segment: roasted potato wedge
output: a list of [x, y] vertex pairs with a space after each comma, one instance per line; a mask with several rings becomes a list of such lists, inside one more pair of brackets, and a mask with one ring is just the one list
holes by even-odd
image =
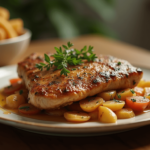
[[112, 101], [107, 101], [103, 103], [103, 106], [110, 108], [112, 111], [116, 111], [122, 109], [124, 107], [125, 103], [125, 101], [117, 100], [110, 100]]
[[116, 93], [117, 92], [113, 90], [111, 91], [103, 92], [98, 94], [97, 96], [98, 96], [102, 98], [106, 101], [111, 100], [115, 97]]
[[144, 88], [145, 87], [150, 87], [150, 81], [146, 81], [142, 79], [141, 79], [137, 86], [140, 87]]
[[66, 120], [73, 122], [84, 122], [89, 120], [90, 119], [90, 115], [86, 113], [82, 112], [74, 111], [68, 111], [64, 113], [64, 116]]
[[99, 109], [98, 117], [100, 122], [107, 123], [115, 123], [117, 121], [117, 117], [115, 113], [110, 109], [106, 107], [102, 106], [99, 106], [98, 111]]
[[126, 100], [126, 97], [136, 96], [136, 95], [133, 89], [128, 89], [130, 88], [122, 90], [116, 94], [115, 99], [120, 100]]
[[15, 94], [11, 95], [7, 97], [6, 98], [6, 106], [9, 108], [16, 109], [22, 104], [26, 103], [25, 99], [22, 95], [18, 94]]
[[4, 107], [6, 104], [6, 96], [1, 93], [1, 90], [0, 93], [0, 107]]
[[88, 97], [88, 98], [81, 100], [79, 103], [82, 110], [87, 112], [91, 112], [95, 110], [100, 106], [103, 104], [103, 99], [99, 97]]
[[22, 89], [20, 90], [15, 92], [15, 94], [19, 94], [22, 95], [27, 101], [29, 91], [26, 89]]
[[126, 119], [134, 117], [135, 115], [132, 109], [130, 108], [124, 108], [115, 112], [117, 116], [118, 119]]

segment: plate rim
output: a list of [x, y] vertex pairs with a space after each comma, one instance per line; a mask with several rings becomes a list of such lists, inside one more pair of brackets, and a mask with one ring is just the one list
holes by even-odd
[[[19, 124], [23, 126], [24, 125], [29, 125], [33, 127], [35, 126], [41, 128], [47, 128], [52, 129], [50, 128], [61, 129], [73, 129], [77, 130], [78, 129], [92, 129], [94, 128], [96, 133], [96, 130], [104, 128], [104, 126], [107, 128], [107, 127], [111, 128], [109, 127], [114, 127], [114, 128], [118, 127], [120, 128], [127, 125], [131, 126], [135, 126], [135, 125], [140, 123], [146, 125], [147, 123], [148, 125], [150, 121], [150, 117], [142, 120], [138, 120], [133, 122], [121, 123], [117, 124], [119, 123], [102, 123], [100, 124], [105, 124], [102, 126], [92, 126], [94, 125], [86, 126], [59, 126], [51, 124], [39, 123], [31, 121], [26, 121], [10, 119], [11, 118], [5, 118], [1, 116], [0, 115], [0, 120], [1, 120], [0, 122], [4, 123], [2, 121], [6, 122], [3, 124], [9, 124], [7, 125], [16, 126], [11, 124], [13, 123], [17, 123], [17, 126], [19, 126]], [[12, 68], [17, 68], [17, 65], [10, 65], [8, 66], [0, 67], [0, 70], [6, 68], [6, 69], [11, 67]], [[17, 115], [18, 114], [12, 113], [13, 114]], [[95, 131], [91, 131], [91, 133], [92, 132], [93, 132]], [[26, 118], [27, 118], [29, 117], [24, 117]], [[29, 118], [32, 119], [34, 118]], [[34, 119], [37, 120], [39, 119]], [[21, 116], [23, 117], [25, 116]], [[130, 126], [129, 128], [131, 128]], [[55, 130], [54, 132], [56, 132]], [[28, 130], [28, 127], [27, 128]], [[90, 133], [90, 131], [90, 130], [89, 131]], [[80, 132], [81, 134], [81, 131]]]

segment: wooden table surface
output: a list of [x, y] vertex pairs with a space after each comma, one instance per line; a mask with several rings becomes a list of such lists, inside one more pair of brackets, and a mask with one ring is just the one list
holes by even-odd
[[[0, 124], [0, 150], [93, 150], [130, 150], [128, 149], [137, 150], [150, 150], [150, 125], [129, 131], [109, 135], [90, 137], [60, 137], [44, 135], [37, 134], [24, 131], [6, 125]], [[88, 35], [90, 36], [85, 36], [70, 40], [74, 44], [76, 48], [81, 48], [85, 45], [90, 45], [94, 46], [95, 52], [98, 54], [109, 54], [121, 58], [128, 60], [133, 64], [138, 66], [150, 68], [150, 52], [144, 49], [129, 45], [101, 37], [97, 36], [92, 36]], [[24, 54], [16, 60], [10, 63], [12, 64], [16, 63], [21, 60], [25, 57], [34, 52], [45, 52], [49, 51], [53, 53], [54, 51], [54, 46], [60, 46], [67, 42], [63, 40], [55, 39], [56, 40], [36, 41], [32, 42]]]

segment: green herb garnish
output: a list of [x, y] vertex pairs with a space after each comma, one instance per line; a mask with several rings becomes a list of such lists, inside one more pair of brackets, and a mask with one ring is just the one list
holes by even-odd
[[88, 67], [86, 66], [82, 67], [85, 69]]
[[133, 79], [133, 85], [137, 84], [136, 83]]
[[[45, 68], [48, 70], [53, 66], [57, 67], [54, 69], [56, 70], [61, 70], [60, 74], [63, 75], [63, 73], [66, 77], [69, 72], [70, 74], [70, 72], [67, 68], [68, 64], [71, 65], [81, 65], [83, 63], [82, 60], [94, 61], [96, 57], [96, 54], [93, 54], [93, 47], [91, 46], [89, 46], [87, 50], [87, 46], [85, 46], [80, 50], [75, 49], [71, 49], [71, 48], [73, 45], [72, 43], [68, 42], [67, 45], [62, 45], [60, 48], [56, 47], [55, 46], [56, 53], [51, 57], [54, 57], [54, 60], [51, 61], [49, 56], [46, 54], [44, 54], [45, 60], [47, 62], [46, 64], [41, 62], [42, 63], [36, 64], [35, 68], [36, 67], [42, 71], [44, 67]], [[63, 50], [62, 51], [62, 47], [65, 49]]]
[[12, 85], [6, 87], [8, 88], [8, 89], [12, 87]]
[[117, 94], [117, 96], [120, 100], [121, 96], [121, 95]]
[[23, 94], [23, 90], [20, 90], [19, 93], [21, 96]]
[[149, 97], [150, 95], [150, 94], [148, 95]]
[[27, 111], [31, 108], [28, 106], [23, 106], [18, 109], [25, 109]]
[[120, 103], [122, 102], [113, 98], [113, 101]]
[[129, 90], [133, 93], [131, 94], [133, 94], [136, 92], [132, 89]]
[[76, 84], [77, 83], [73, 82], [73, 86], [76, 86]]
[[131, 101], [136, 102], [136, 99], [131, 99]]
[[118, 62], [117, 65], [121, 65], [121, 62]]

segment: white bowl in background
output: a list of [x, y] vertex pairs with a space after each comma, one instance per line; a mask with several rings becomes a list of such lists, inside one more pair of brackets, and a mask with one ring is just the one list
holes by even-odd
[[24, 34], [14, 38], [4, 40], [0, 41], [0, 66], [10, 64], [10, 62], [17, 58], [21, 54], [25, 51], [29, 44], [31, 36], [31, 32], [27, 29], [24, 29], [25, 33]]

